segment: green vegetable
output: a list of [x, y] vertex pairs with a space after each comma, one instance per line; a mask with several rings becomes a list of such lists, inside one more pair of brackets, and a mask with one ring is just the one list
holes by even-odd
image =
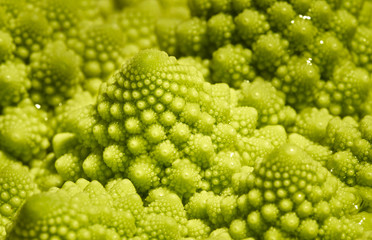
[[83, 240], [93, 239], [164, 240], [206, 240], [331, 239], [358, 240], [372, 238], [372, 24], [370, 14], [371, 0], [293, 0], [289, 1], [259, 0], [24, 0], [20, 1], [0, 0], [0, 239]]

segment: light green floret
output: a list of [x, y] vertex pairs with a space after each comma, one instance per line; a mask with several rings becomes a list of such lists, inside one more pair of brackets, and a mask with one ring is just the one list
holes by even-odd
[[181, 4], [185, 4], [187, 3], [183, 1], [185, 0], [176, 0], [171, 2], [171, 3], [168, 4], [165, 2], [169, 0], [160, 0], [156, 1], [150, 0], [143, 0], [136, 2], [136, 0], [133, 2], [132, 2], [128, 9], [132, 9], [130, 8], [133, 7], [133, 9], [146, 14], [156, 17], [161, 15], [162, 8], [164, 5], [168, 5], [166, 6], [170, 7], [179, 3]]
[[372, 115], [372, 88], [371, 91], [370, 89], [367, 97], [364, 102], [360, 107], [361, 113], [363, 115]]
[[[41, 194], [35, 195], [28, 199], [26, 203], [20, 211], [20, 216], [15, 227], [9, 236], [13, 239], [69, 239], [73, 238], [82, 240], [89, 239], [110, 239], [129, 238], [133, 237], [137, 230], [135, 223], [135, 219], [130, 211], [126, 210], [129, 206], [123, 206], [114, 205], [114, 197], [99, 183], [95, 181], [89, 182], [86, 180], [80, 179], [75, 183], [67, 181], [61, 189], [55, 188]], [[115, 185], [119, 185], [122, 180], [117, 181]], [[140, 198], [137, 200], [142, 203]]]
[[202, 179], [200, 171], [201, 170], [199, 166], [192, 162], [187, 159], [178, 159], [173, 162], [172, 166], [165, 171], [168, 176], [162, 179], [162, 183], [168, 186], [173, 190], [179, 195], [186, 199], [193, 195], [196, 191], [201, 188], [202, 184], [201, 179]]
[[309, 47], [313, 42], [317, 32], [317, 28], [313, 26], [312, 21], [304, 17], [300, 16], [293, 19], [286, 30], [285, 29], [284, 34], [287, 38], [289, 42], [290, 43], [289, 48], [296, 52], [300, 52], [300, 53], [308, 49]]
[[299, 14], [305, 14], [311, 6], [312, 0], [291, 0], [289, 1], [292, 5], [294, 10]]
[[369, 1], [357, 0], [342, 0], [341, 3], [340, 7], [347, 10], [348, 11], [355, 16], [358, 17], [359, 14], [363, 6], [364, 2], [368, 2]]
[[22, 62], [18, 63], [9, 61], [0, 65], [0, 108], [4, 107], [14, 105], [20, 102], [24, 99], [28, 97], [28, 91], [31, 87], [31, 83], [27, 76], [28, 69]]
[[277, 31], [282, 32], [290, 25], [291, 21], [295, 18], [296, 14], [296, 13], [293, 9], [292, 5], [286, 2], [282, 1], [276, 1], [271, 7], [267, 9], [268, 20], [272, 29]]
[[241, 107], [237, 107], [232, 109], [232, 113], [231, 114], [232, 118], [231, 120], [230, 125], [235, 128], [236, 132], [242, 136], [251, 136], [256, 127], [258, 118], [258, 114], [256, 109], [252, 107], [247, 107], [243, 106]]
[[185, 209], [187, 213], [188, 218], [191, 219], [197, 219], [208, 220], [207, 207], [207, 202], [210, 198], [214, 197], [214, 193], [210, 191], [206, 191], [204, 190], [200, 192], [196, 192], [189, 200], [185, 206]]
[[211, 78], [212, 82], [217, 83], [226, 83], [230, 86], [234, 88], [239, 88], [242, 82], [248, 80], [253, 80], [255, 76], [255, 72], [253, 68], [250, 64], [252, 60], [252, 52], [248, 49], [244, 48], [240, 45], [228, 45], [218, 49], [218, 50], [213, 53], [212, 59], [210, 63], [211, 74]]
[[157, 21], [155, 25], [155, 31], [157, 42], [159, 46], [160, 50], [162, 50], [173, 56], [177, 56], [179, 55], [177, 45], [176, 32], [177, 26], [181, 23], [181, 19], [167, 18], [162, 18]]
[[[199, 57], [196, 57], [189, 56], [185, 57], [182, 57], [178, 59], [178, 62], [182, 64], [187, 65], [194, 66], [198, 71], [202, 73], [203, 76], [205, 81], [210, 82], [211, 82], [211, 78], [210, 63], [211, 63], [210, 59], [203, 59]], [[168, 51], [165, 52], [169, 53]]]
[[217, 83], [219, 84], [215, 84], [211, 85], [210, 97], [211, 96], [212, 97], [212, 101], [211, 106], [212, 109], [208, 110], [210, 112], [211, 116], [215, 118], [217, 124], [218, 123], [229, 123], [231, 116], [231, 110], [236, 107], [237, 107], [238, 103], [238, 92], [231, 88], [226, 84], [224, 83]]
[[[211, 233], [207, 239], [208, 240], [233, 240], [230, 235], [229, 233], [229, 229], [226, 227], [221, 227], [223, 228], [218, 228], [211, 232]], [[249, 237], [248, 239], [250, 240]]]
[[232, 9], [235, 14], [239, 14], [240, 13], [246, 9], [251, 8], [253, 4], [252, 1], [253, 0], [231, 0], [232, 8]]
[[253, 61], [256, 67], [260, 72], [261, 75], [266, 76], [270, 74], [275, 72], [280, 65], [287, 63], [289, 57], [287, 49], [289, 44], [287, 40], [282, 38], [279, 34], [271, 32], [263, 35], [260, 35], [256, 42], [252, 46], [253, 57]]
[[187, 224], [186, 212], [183, 205], [181, 198], [176, 194], [172, 192], [165, 188], [154, 188], [149, 192], [149, 196], [146, 198], [146, 202], [147, 208], [146, 206], [144, 210], [146, 215], [156, 214], [170, 217], [175, 220], [178, 226], [173, 230], [178, 232], [183, 237], [187, 232], [186, 224]]
[[128, 177], [133, 183], [135, 185], [139, 192], [143, 193], [155, 187], [159, 186], [160, 182], [159, 174], [161, 170], [155, 161], [146, 155], [141, 155], [143, 156], [138, 157], [131, 161], [129, 168], [127, 169]]
[[95, 152], [89, 154], [84, 160], [82, 164], [82, 166], [84, 173], [89, 178], [87, 179], [96, 180], [102, 183], [107, 183], [108, 180], [113, 177], [113, 173], [111, 169], [105, 163], [103, 159], [103, 155], [101, 151], [96, 150]]
[[233, 174], [231, 181], [231, 186], [234, 193], [239, 195], [240, 196], [237, 200], [239, 211], [242, 216], [243, 217], [247, 215], [249, 210], [249, 206], [245, 204], [247, 199], [247, 195], [246, 195], [253, 186], [255, 177], [252, 173], [254, 169], [253, 167], [245, 166], [243, 165], [241, 169], [237, 173]]
[[56, 106], [74, 95], [74, 93], [78, 90], [80, 81], [82, 77], [80, 70], [80, 66], [78, 56], [73, 51], [68, 49], [62, 41], [58, 41], [48, 44], [43, 50], [43, 51], [32, 54], [30, 58], [30, 66], [31, 68], [29, 76], [32, 84], [31, 97], [35, 103], [47, 106]]
[[148, 207], [145, 208], [145, 216], [138, 223], [138, 230], [136, 235], [142, 238], [144, 237], [147, 239], [178, 239], [183, 236], [187, 233], [186, 222], [187, 224], [186, 213], [184, 209], [180, 198], [175, 194], [164, 188], [158, 188], [152, 190], [146, 200]]
[[[364, 215], [365, 215], [369, 216], [368, 212], [372, 205], [372, 191], [370, 187], [359, 186], [357, 185], [353, 187], [355, 187], [363, 201], [363, 210], [365, 210], [366, 211], [362, 211], [355, 215], [352, 215], [352, 217], [357, 217], [362, 216], [363, 219]], [[368, 221], [364, 222], [363, 220], [362, 225], [367, 225], [366, 230], [372, 231], [371, 230], [371, 222]]]
[[176, 30], [177, 48], [180, 56], [196, 56], [205, 57], [209, 55], [208, 46], [207, 26], [207, 22], [204, 20], [195, 17], [184, 21], [178, 25]]
[[47, 154], [47, 150], [50, 145], [49, 139], [52, 133], [52, 131], [46, 120], [46, 113], [41, 110], [35, 108], [30, 102], [25, 100], [18, 107], [8, 107], [3, 110], [3, 115], [0, 116], [0, 148], [12, 155], [14, 157], [26, 163], [36, 158], [42, 159]]
[[254, 137], [263, 139], [270, 142], [274, 147], [278, 147], [286, 143], [287, 139], [287, 134], [285, 128], [281, 125], [267, 125], [255, 130], [253, 135]]
[[210, 18], [207, 23], [207, 33], [209, 42], [211, 45], [210, 47], [212, 51], [228, 44], [233, 43], [236, 41], [235, 24], [232, 16], [227, 14], [221, 13], [216, 15], [215, 15]]
[[352, 219], [358, 221], [362, 221], [361, 224], [363, 227], [365, 231], [364, 232], [362, 238], [367, 238], [371, 236], [372, 230], [372, 224], [371, 217], [372, 217], [371, 213], [364, 211], [366, 212], [360, 212], [360, 213], [355, 215], [355, 219]]
[[286, 101], [288, 104], [296, 109], [301, 109], [312, 104], [314, 100], [314, 96], [317, 92], [320, 84], [320, 75], [319, 70], [317, 66], [310, 61], [312, 60], [301, 57], [293, 55], [287, 63], [279, 67], [276, 72], [276, 77], [272, 81], [273, 85], [279, 90], [286, 94]]
[[82, 48], [81, 44], [76, 45], [75, 38], [77, 37], [79, 30], [79, 25], [82, 21], [82, 15], [80, 11], [82, 11], [81, 5], [79, 6], [82, 1], [66, 0], [54, 0], [52, 1], [40, 1], [37, 3], [41, 9], [49, 24], [52, 29], [53, 33], [53, 38], [63, 40], [67, 42], [69, 46], [74, 45], [77, 50], [81, 50]]
[[285, 238], [289, 236], [280, 228], [276, 228], [272, 227], [264, 233], [263, 238], [264, 240], [277, 239], [287, 239]]
[[[127, 8], [122, 11], [117, 15], [115, 20], [124, 34], [126, 40], [122, 39], [122, 42], [126, 41], [125, 52], [132, 48], [136, 50], [130, 54], [126, 53], [128, 58], [142, 49], [157, 47], [157, 41], [155, 33], [155, 24], [157, 17], [158, 11], [160, 10], [157, 1], [143, 1], [143, 3], [148, 3], [143, 6], [139, 4], [129, 8]], [[111, 35], [115, 37], [115, 34]]]
[[111, 181], [106, 185], [107, 192], [112, 196], [113, 200], [113, 206], [124, 211], [130, 211], [136, 221], [136, 223], [143, 218], [144, 214], [144, 208], [143, 204], [142, 199], [138, 194], [132, 182], [128, 179], [122, 179], [118, 178]]
[[183, 123], [175, 123], [175, 125], [171, 128], [169, 133], [170, 135], [169, 137], [175, 145], [181, 147], [187, 142], [191, 135], [189, 126]]
[[372, 164], [370, 163], [365, 162], [361, 162], [357, 167], [356, 179], [356, 183], [359, 185], [368, 187], [372, 187]]
[[188, 1], [186, 0], [159, 0], [159, 2], [162, 8], [162, 17], [171, 18], [185, 19], [190, 18], [190, 10], [188, 7]]
[[114, 13], [114, 9], [113, 2], [111, 1], [107, 1], [101, 0], [97, 1], [93, 0], [86, 0], [78, 2], [80, 3], [80, 7], [82, 11], [82, 15], [86, 20], [87, 23], [91, 22], [90, 21], [95, 23], [104, 21], [105, 20], [109, 17], [109, 15]]
[[188, 3], [189, 8], [191, 13], [191, 15], [199, 17], [205, 19], [207, 19], [214, 15], [221, 13], [230, 13], [232, 10], [232, 1], [230, 0], [204, 0], [200, 1], [196, 0], [189, 0]]
[[296, 231], [298, 229], [300, 220], [296, 213], [292, 212], [287, 212], [289, 213], [286, 213], [280, 218], [281, 222], [281, 230], [282, 228], [285, 232], [292, 233]]
[[354, 155], [361, 161], [367, 161], [371, 162], [372, 158], [372, 145], [368, 140], [361, 138], [357, 139], [355, 139], [354, 144], [351, 150]]
[[187, 146], [184, 151], [189, 157], [191, 161], [197, 163], [200, 167], [204, 169], [208, 167], [210, 165], [210, 161], [215, 155], [214, 148], [211, 137], [209, 136], [205, 136], [201, 134], [195, 134], [197, 135], [192, 135], [187, 143]]
[[247, 225], [250, 232], [251, 230], [253, 236], [257, 237], [268, 229], [268, 226], [263, 219], [263, 218], [260, 212], [260, 211], [255, 210], [257, 211], [251, 211], [247, 217]]
[[351, 49], [353, 60], [357, 66], [363, 67], [370, 71], [372, 70], [372, 29], [365, 26], [358, 26], [355, 33], [354, 37], [351, 42]]
[[112, 73], [121, 66], [124, 57], [124, 47], [125, 39], [124, 35], [120, 29], [111, 25], [95, 25], [88, 28], [83, 31], [79, 38], [85, 46], [84, 51], [81, 55], [84, 63], [82, 67], [84, 73], [86, 77], [91, 78], [97, 77], [104, 79], [108, 77]]
[[331, 22], [333, 18], [334, 14], [331, 7], [327, 1], [321, 0], [316, 0], [318, 1], [313, 1], [307, 15], [311, 17], [311, 20], [314, 25], [315, 26], [321, 29], [328, 30], [330, 27]]
[[241, 139], [239, 139], [238, 146], [237, 148], [242, 158], [242, 160], [241, 164], [244, 166], [254, 166], [257, 160], [264, 158], [275, 148], [272, 143], [270, 139], [260, 138], [262, 137], [251, 136], [253, 137], [244, 137]]
[[21, 12], [10, 27], [10, 31], [13, 38], [14, 43], [16, 47], [15, 55], [19, 57], [24, 60], [28, 59], [32, 53], [42, 50], [49, 40], [52, 32], [51, 26], [48, 23], [47, 19], [38, 11], [32, 9], [25, 11]]
[[31, 68], [29, 76], [32, 84], [31, 91], [31, 97], [34, 102], [48, 107], [57, 105], [72, 97], [79, 89], [79, 84], [82, 78], [78, 56], [71, 50], [67, 48], [63, 42], [59, 41], [48, 44], [43, 50], [43, 51], [32, 54], [30, 58], [30, 66]]
[[[97, 160], [98, 156], [95, 154], [90, 154], [90, 149], [82, 145], [81, 137], [78, 132], [74, 133], [68, 132], [57, 133], [53, 138], [53, 150], [56, 158], [54, 166], [56, 170], [62, 178], [64, 180], [76, 181], [77, 179], [82, 177], [87, 178], [88, 176], [93, 179], [97, 179], [96, 175], [104, 175], [97, 167], [93, 167], [94, 160]], [[100, 158], [100, 165], [104, 164]], [[101, 178], [102, 183], [107, 181]], [[117, 166], [113, 166], [114, 169]], [[73, 125], [77, 123], [72, 123]]]
[[9, 25], [10, 18], [11, 20], [12, 18], [11, 14], [7, 12], [5, 8], [1, 7], [0, 8], [0, 28], [1, 30], [5, 30], [8, 29]]
[[339, 151], [332, 155], [332, 157], [328, 159], [327, 165], [326, 165], [329, 170], [342, 181], [351, 186], [355, 185], [356, 183], [356, 177], [358, 165], [358, 160], [351, 152], [347, 151]]
[[195, 0], [190, 0], [186, 2], [188, 2], [188, 6], [190, 10], [191, 15], [203, 18], [206, 18], [210, 16], [210, 10], [212, 6], [212, 4], [211, 0], [201, 0], [203, 1]]
[[57, 158], [54, 165], [55, 165], [56, 172], [59, 174], [63, 181], [75, 181], [80, 178], [82, 177], [86, 177], [86, 176], [83, 171], [82, 165], [83, 161], [82, 162], [83, 157], [86, 157], [86, 153], [81, 157], [79, 153], [79, 150], [81, 150], [81, 147], [77, 147], [79, 148], [72, 149], [68, 152], [60, 156], [56, 156]]
[[180, 239], [181, 237], [179, 230], [179, 226], [175, 220], [171, 217], [159, 214], [147, 214], [143, 220], [139, 222], [137, 235], [144, 238], [151, 240], [163, 239], [165, 240]]
[[326, 144], [336, 151], [349, 150], [357, 157], [359, 161], [370, 161], [371, 157], [371, 150], [372, 144], [367, 140], [362, 138], [362, 134], [358, 128], [358, 123], [352, 118], [349, 116], [342, 119], [338, 117], [331, 119], [327, 127], [327, 135], [325, 141]]
[[220, 195], [211, 195], [206, 201], [206, 211], [208, 216], [208, 220], [210, 221], [212, 227], [217, 228], [215, 227], [220, 227], [229, 226], [232, 221], [238, 217], [237, 196], [233, 195], [226, 195], [228, 196]]
[[[361, 202], [356, 191], [349, 191], [342, 188], [342, 183], [336, 178], [332, 176], [328, 170], [321, 166], [321, 164], [311, 158], [306, 152], [294, 145], [290, 144], [285, 144], [275, 150], [263, 161], [258, 163], [254, 170], [254, 188], [249, 191], [245, 201], [251, 209], [259, 209], [259, 211], [255, 211], [248, 214], [247, 219], [248, 228], [258, 235], [271, 227], [269, 226], [276, 226], [285, 231], [291, 237], [298, 237], [302, 239], [316, 239], [317, 237], [332, 239], [332, 234], [319, 230], [327, 226], [323, 219], [332, 219], [334, 214], [340, 216], [357, 212], [355, 205], [359, 206]], [[354, 233], [346, 232], [348, 237], [360, 235], [361, 227], [355, 222], [351, 222], [350, 227], [357, 229]], [[281, 222], [276, 220], [281, 218]], [[336, 192], [340, 193], [335, 195]]]
[[235, 20], [237, 34], [238, 36], [245, 45], [249, 47], [257, 40], [260, 35], [264, 34], [269, 30], [270, 26], [266, 20], [266, 19], [265, 15], [259, 12], [252, 9], [245, 9], [245, 10], [235, 17], [234, 22]]
[[[111, 170], [107, 169], [103, 160], [95, 154], [89, 155], [91, 151], [89, 147], [97, 147], [97, 144], [94, 139], [91, 132], [91, 128], [94, 123], [93, 117], [89, 115], [89, 111], [84, 111], [80, 112], [80, 108], [74, 112], [71, 112], [71, 116], [75, 116], [76, 118], [72, 117], [61, 123], [63, 127], [59, 130], [72, 131], [70, 132], [63, 132], [54, 136], [53, 141], [53, 149], [56, 156], [55, 165], [55, 169], [64, 180], [76, 181], [77, 179], [82, 177], [86, 178], [89, 177], [93, 179], [99, 179], [103, 182], [107, 181], [106, 177], [110, 177], [112, 173]], [[116, 170], [117, 165], [113, 162], [112, 158], [107, 157], [107, 162], [112, 164], [112, 168]], [[105, 169], [106, 173], [102, 173], [102, 169]], [[63, 116], [68, 116], [68, 111], [67, 113]]]
[[212, 4], [211, 7], [211, 14], [214, 15], [220, 13], [230, 13], [232, 9], [231, 0], [210, 0]]
[[332, 173], [338, 177], [344, 182], [351, 186], [353, 186], [356, 184], [364, 186], [371, 187], [371, 181], [372, 168], [370, 163], [364, 162], [359, 162], [357, 158], [349, 151], [339, 151], [330, 158], [327, 163], [327, 167]]
[[168, 166], [172, 165], [174, 161], [180, 157], [179, 154], [178, 150], [174, 144], [169, 140], [165, 140], [156, 146], [152, 153], [150, 153], [157, 162], [158, 163], [163, 166]]
[[231, 235], [232, 239], [236, 239], [238, 240], [243, 239], [247, 239], [248, 235], [250, 235], [250, 233], [248, 231], [246, 221], [242, 219], [236, 219], [232, 221], [229, 228], [229, 234]]
[[371, 143], [372, 143], [372, 116], [370, 115], [366, 115], [359, 123], [359, 131], [362, 133], [362, 137], [367, 140]]
[[322, 105], [324, 100], [325, 105], [329, 110], [331, 114], [344, 116], [349, 115], [354, 116], [358, 116], [361, 111], [360, 108], [363, 103], [367, 99], [372, 81], [367, 70], [359, 67], [355, 67], [352, 62], [347, 61], [335, 67], [331, 79], [325, 85], [318, 98], [318, 105]]
[[240, 170], [241, 166], [241, 157], [238, 152], [221, 151], [215, 156], [210, 165], [212, 165], [205, 172], [205, 177], [210, 183], [210, 189], [216, 193], [220, 193], [220, 192], [231, 184], [231, 179], [234, 173], [236, 173]]
[[370, 13], [372, 10], [372, 2], [370, 1], [364, 1], [363, 7], [362, 8], [359, 14], [358, 18], [358, 22], [360, 25], [364, 25], [368, 27], [372, 27], [372, 17]]
[[314, 142], [301, 135], [296, 133], [289, 134], [287, 142], [298, 146], [301, 148], [311, 156], [314, 160], [319, 162], [324, 166], [329, 162], [329, 158], [331, 158], [332, 152], [327, 146], [324, 146], [317, 143], [319, 142]]
[[1, 0], [0, 3], [0, 8], [4, 10], [4, 14], [5, 13], [11, 17], [7, 20], [11, 20], [11, 18], [16, 18], [25, 7], [30, 7], [26, 2], [25, 0], [16, 1], [8, 0]]
[[323, 227], [321, 228], [322, 234], [323, 232], [322, 236], [324, 240], [341, 239], [357, 239], [362, 236], [363, 232], [363, 228], [353, 220], [349, 219], [345, 217], [338, 219], [334, 217], [331, 217], [326, 220], [325, 221]]
[[298, 133], [306, 137], [315, 142], [321, 142], [325, 138], [327, 126], [329, 121], [332, 117], [328, 111], [328, 110], [324, 108], [320, 109], [316, 108], [305, 108], [297, 115], [295, 125], [289, 128], [289, 131]]
[[8, 60], [10, 60], [14, 57], [13, 54], [16, 48], [13, 42], [13, 38], [12, 37], [8, 32], [0, 30], [0, 63], [2, 63]]
[[352, 14], [347, 11], [342, 9], [335, 12], [335, 14], [331, 23], [331, 30], [335, 32], [336, 36], [347, 46], [349, 46], [352, 39], [356, 31], [358, 25], [358, 21], [357, 20]]
[[239, 105], [253, 107], [257, 110], [258, 114], [258, 125], [279, 124], [290, 125], [294, 122], [296, 115], [295, 111], [290, 107], [285, 105], [285, 95], [281, 92], [275, 89], [271, 82], [267, 82], [260, 78], [256, 78], [253, 82], [242, 82], [239, 98]]
[[14, 223], [16, 217], [19, 211], [26, 200], [28, 198], [39, 191], [29, 171], [29, 169], [18, 162], [10, 156], [1, 151], [0, 152], [0, 190], [1, 194], [0, 199], [0, 237], [6, 235], [11, 229]]
[[311, 53], [311, 57], [314, 63], [319, 67], [322, 79], [326, 80], [330, 79], [333, 73], [334, 68], [343, 60], [348, 57], [348, 53], [346, 49], [339, 39], [335, 37], [332, 32], [325, 32], [317, 35], [314, 40], [312, 46], [309, 46], [309, 52]]
[[354, 119], [350, 117], [346, 117], [342, 119], [338, 117], [335, 117], [330, 120], [327, 127], [326, 143], [335, 151], [349, 150], [353, 147], [355, 139], [361, 139], [361, 134], [358, 129], [358, 123]]
[[98, 144], [92, 133], [92, 127], [97, 123], [95, 116], [97, 114], [96, 110], [93, 105], [95, 100], [90, 93], [86, 92], [79, 92], [70, 99], [65, 102], [61, 105], [55, 108], [55, 129], [59, 132], [69, 132], [75, 134], [79, 142], [87, 147], [96, 147]]
[[196, 240], [201, 240], [206, 238], [209, 236], [211, 229], [209, 225], [204, 221], [199, 219], [191, 219], [190, 221], [189, 219], [186, 225], [188, 232], [187, 237], [189, 237]]
[[234, 94], [226, 84], [212, 85], [204, 81], [201, 74], [193, 66], [180, 64], [172, 57], [168, 57], [165, 53], [155, 50], [148, 50], [142, 52], [123, 65], [122, 69], [102, 85], [96, 106], [97, 110], [96, 122], [92, 129], [93, 134], [99, 144], [103, 147], [108, 147], [112, 145], [125, 146], [128, 150], [128, 158], [149, 159], [144, 162], [138, 161], [141, 171], [136, 171], [137, 160], [129, 167], [129, 177], [141, 191], [147, 191], [151, 185], [146, 178], [159, 177], [164, 171], [157, 170], [159, 165], [170, 166], [177, 157], [182, 155], [204, 169], [208, 166], [217, 149], [233, 148], [236, 141], [236, 130], [228, 124], [234, 99]]
[[57, 173], [55, 166], [55, 162], [56, 158], [54, 154], [55, 153], [49, 153], [47, 156], [42, 159], [33, 160], [30, 165], [31, 167], [31, 172], [33, 176], [34, 180], [37, 184], [39, 189], [42, 191], [46, 191], [53, 187], [61, 187], [64, 182], [64, 181], [61, 176]]

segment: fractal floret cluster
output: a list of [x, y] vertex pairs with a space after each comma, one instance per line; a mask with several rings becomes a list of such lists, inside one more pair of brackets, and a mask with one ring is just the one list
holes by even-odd
[[372, 238], [372, 15], [371, 0], [142, 0], [0, 0], [0, 239], [9, 240], [290, 240], [360, 240]]

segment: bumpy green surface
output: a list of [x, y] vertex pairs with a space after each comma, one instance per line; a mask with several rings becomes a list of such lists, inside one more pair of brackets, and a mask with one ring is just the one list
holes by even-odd
[[372, 25], [370, 0], [294, 0], [286, 1], [264, 0], [45, 0], [0, 0], [0, 239], [59, 240], [265, 240], [294, 239], [315, 240], [355, 240], [370, 239], [372, 235]]

